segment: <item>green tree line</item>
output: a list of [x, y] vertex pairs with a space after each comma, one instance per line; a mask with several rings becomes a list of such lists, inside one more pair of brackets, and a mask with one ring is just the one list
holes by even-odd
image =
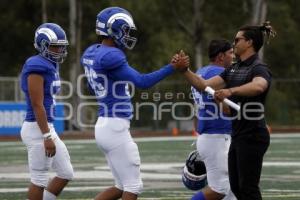
[[[300, 121], [299, 89], [300, 55], [300, 1], [294, 0], [226, 0], [222, 1], [204, 0], [100, 0], [17, 0], [13, 1], [4, 0], [0, 1], [0, 42], [1, 46], [0, 61], [0, 76], [18, 76], [26, 58], [36, 53], [33, 43], [35, 29], [44, 21], [59, 23], [65, 30], [70, 40], [75, 30], [75, 43], [69, 47], [69, 56], [61, 68], [61, 74], [64, 80], [72, 80], [78, 73], [82, 73], [78, 58], [80, 54], [89, 44], [97, 42], [95, 31], [95, 22], [97, 13], [104, 8], [110, 6], [119, 6], [131, 11], [139, 32], [138, 42], [135, 49], [127, 52], [129, 63], [142, 72], [150, 72], [169, 62], [172, 55], [182, 48], [191, 56], [193, 70], [208, 63], [207, 52], [207, 45], [211, 39], [224, 38], [232, 41], [239, 27], [264, 19], [269, 20], [277, 32], [277, 37], [271, 41], [263, 50], [264, 60], [269, 65], [275, 80], [272, 86], [272, 91], [268, 101], [272, 103], [267, 106], [268, 119], [275, 124], [297, 125]], [[176, 86], [175, 90], [189, 92], [189, 87], [178, 74], [168, 78], [169, 81], [180, 81], [184, 84]], [[72, 6], [75, 11], [73, 29], [70, 23]], [[163, 85], [153, 90], [166, 90], [171, 85]], [[256, 6], [261, 4], [261, 9]], [[135, 97], [137, 102], [139, 97]], [[260, 18], [256, 19], [259, 14]]]

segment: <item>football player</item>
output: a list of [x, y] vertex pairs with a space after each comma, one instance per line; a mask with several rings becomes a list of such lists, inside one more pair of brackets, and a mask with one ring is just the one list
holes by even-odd
[[264, 108], [266, 100], [272, 80], [272, 74], [269, 68], [258, 56], [259, 51], [264, 44], [265, 39], [268, 41], [272, 38], [276, 36], [276, 32], [268, 20], [261, 25], [246, 25], [239, 28], [235, 36], [233, 44], [234, 46], [234, 53], [237, 58], [237, 62], [224, 70], [221, 74], [206, 80], [198, 76], [188, 69], [184, 68], [185, 72], [183, 74], [189, 83], [198, 90], [202, 91], [208, 86], [215, 88], [214, 98], [218, 101], [223, 101], [227, 98], [232, 101], [240, 104], [241, 111], [231, 108], [230, 111], [232, 118], [232, 141], [230, 145], [228, 156], [228, 170], [231, 189], [237, 198], [245, 200], [262, 199], [261, 193], [259, 185], [262, 170], [263, 158], [270, 144], [270, 137], [265, 120]]
[[[26, 117], [21, 130], [21, 137], [24, 144], [26, 145], [28, 153], [28, 160], [31, 182], [28, 192], [28, 199], [33, 200], [55, 200], [62, 190], [73, 177], [73, 168], [70, 161], [70, 157], [67, 149], [65, 145], [58, 136], [53, 126], [55, 101], [54, 95], [60, 91], [59, 63], [62, 63], [67, 54], [66, 48], [68, 44], [68, 40], [64, 31], [59, 25], [52, 23], [44, 23], [35, 30], [34, 45], [39, 53], [27, 59], [23, 67], [21, 74], [21, 87], [26, 97], [27, 109]], [[51, 167], [56, 172], [56, 176], [48, 184], [48, 172]]]
[[[231, 122], [220, 110], [215, 102], [213, 97], [205, 92], [201, 92], [192, 87], [192, 93], [198, 109], [198, 120], [196, 129], [199, 134], [197, 138], [197, 149], [201, 160], [205, 163], [207, 174], [207, 178], [208, 186], [198, 193], [193, 196], [191, 200], [219, 200], [224, 198], [227, 194], [231, 195], [228, 174], [228, 152], [231, 140]], [[208, 79], [219, 74], [224, 71], [224, 67], [227, 67], [231, 65], [233, 58], [233, 49], [231, 44], [225, 40], [212, 40], [209, 45], [208, 54], [209, 54], [210, 64], [201, 68], [196, 73], [204, 79]], [[235, 199], [233, 196], [231, 200]]]
[[152, 86], [169, 75], [173, 73], [178, 66], [189, 66], [189, 57], [184, 55], [175, 63], [171, 63], [154, 72], [147, 74], [141, 74], [129, 65], [125, 53], [125, 49], [133, 49], [138, 39], [133, 35], [136, 29], [132, 16], [127, 10], [119, 7], [110, 7], [103, 10], [97, 15], [96, 24], [96, 34], [100, 36], [101, 42], [96, 43], [88, 47], [83, 54], [81, 59], [81, 63], [84, 68], [90, 89], [95, 93], [99, 106], [98, 115], [98, 119], [95, 126], [95, 137], [98, 148], [103, 152], [113, 175], [115, 181], [115, 185], [100, 193], [94, 198], [97, 200], [112, 200], [121, 198], [124, 200], [135, 200], [142, 191], [143, 185], [140, 174], [140, 157], [137, 145], [133, 140], [129, 131], [132, 114], [132, 107], [129, 90], [129, 85], [144, 89]]

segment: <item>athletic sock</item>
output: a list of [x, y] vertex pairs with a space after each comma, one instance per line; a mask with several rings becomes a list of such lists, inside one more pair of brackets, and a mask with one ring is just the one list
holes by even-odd
[[192, 200], [205, 200], [205, 197], [203, 193], [201, 192], [199, 192], [195, 194], [191, 199]]
[[43, 195], [43, 200], [56, 200], [56, 196], [45, 189]]

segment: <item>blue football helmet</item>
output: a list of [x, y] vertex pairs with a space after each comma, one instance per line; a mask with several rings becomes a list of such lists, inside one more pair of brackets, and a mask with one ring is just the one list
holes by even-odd
[[[64, 30], [58, 25], [54, 23], [45, 23], [41, 25], [40, 25], [35, 32], [34, 45], [34, 47], [39, 51], [40, 55], [53, 62], [58, 63], [62, 63], [64, 59], [67, 55], [67, 49], [68, 41]], [[52, 47], [57, 47], [54, 49], [50, 48]]]
[[121, 49], [127, 48], [128, 49], [133, 49], [137, 41], [137, 38], [132, 35], [136, 33], [136, 27], [134, 23], [133, 19], [130, 13], [126, 10], [122, 8], [118, 7], [110, 7], [100, 11], [101, 12], [97, 15], [96, 26], [96, 34], [99, 35], [108, 37], [113, 39], [117, 47]]
[[199, 154], [197, 150], [193, 150], [189, 155], [185, 165], [182, 172], [182, 180], [185, 187], [191, 190], [199, 190], [203, 188], [207, 185], [207, 181], [206, 170], [204, 162], [200, 160], [200, 158]]

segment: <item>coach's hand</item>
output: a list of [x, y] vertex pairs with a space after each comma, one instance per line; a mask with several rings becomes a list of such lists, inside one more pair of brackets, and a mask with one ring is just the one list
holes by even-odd
[[215, 91], [214, 96], [214, 97], [217, 102], [221, 102], [226, 98], [230, 97], [232, 95], [232, 91], [229, 89], [223, 89]]
[[47, 138], [49, 139], [44, 139], [45, 155], [48, 157], [53, 157], [56, 153], [56, 147], [54, 142], [52, 138]]
[[171, 61], [171, 65], [177, 70], [181, 72], [183, 72], [187, 70], [190, 65], [190, 60], [188, 55], [185, 55], [185, 54], [182, 49], [179, 54], [175, 54], [172, 58]]

